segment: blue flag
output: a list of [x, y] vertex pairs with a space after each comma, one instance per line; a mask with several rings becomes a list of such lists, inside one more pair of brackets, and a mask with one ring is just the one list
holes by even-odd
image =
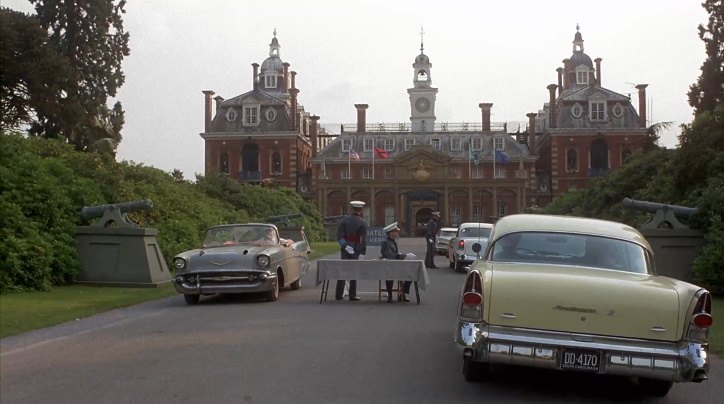
[[501, 150], [495, 150], [495, 160], [500, 163], [505, 164], [510, 160], [510, 157], [505, 151]]

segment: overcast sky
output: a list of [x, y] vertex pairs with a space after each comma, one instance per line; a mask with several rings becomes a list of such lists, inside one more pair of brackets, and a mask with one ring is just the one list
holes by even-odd
[[[662, 136], [661, 145], [673, 148], [677, 143], [678, 125], [692, 121], [692, 112], [686, 97], [688, 86], [697, 80], [705, 54], [703, 43], [697, 36], [697, 26], [708, 21], [700, 0], [514, 1], [462, 1], [390, 0], [378, 1], [306, 0], [244, 1], [210, 0], [134, 0], [127, 3], [124, 26], [129, 33], [131, 54], [122, 62], [127, 81], [117, 94], [125, 110], [126, 121], [117, 160], [128, 160], [169, 171], [181, 169], [188, 180], [203, 172], [204, 145], [200, 135], [204, 126], [203, 90], [211, 90], [228, 99], [251, 90], [252, 62], [261, 64], [268, 54], [273, 31], [276, 27], [281, 59], [298, 73], [296, 80], [300, 102], [307, 111], [320, 116], [320, 124], [335, 126], [356, 121], [355, 103], [368, 103], [367, 122], [409, 122], [410, 108], [406, 90], [412, 86], [414, 57], [420, 52], [420, 29], [424, 27], [424, 48], [432, 64], [431, 81], [438, 90], [436, 112], [437, 122], [480, 122], [479, 102], [493, 102], [492, 122], [526, 121], [526, 113], [538, 111], [548, 99], [547, 84], [558, 83], [556, 70], [572, 52], [572, 41], [579, 23], [586, 53], [593, 59], [602, 58], [602, 85], [630, 97], [638, 110], [637, 84], [648, 84], [649, 123], [672, 121], [676, 126]], [[2, 0], [4, 6], [32, 13], [33, 9], [26, 0]]]

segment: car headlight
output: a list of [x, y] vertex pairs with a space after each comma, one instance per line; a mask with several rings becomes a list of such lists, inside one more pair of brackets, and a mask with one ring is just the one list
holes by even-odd
[[176, 269], [178, 270], [182, 270], [186, 268], [186, 260], [182, 258], [178, 257], [176, 258], [174, 258], [173, 263]]
[[257, 257], [257, 264], [261, 267], [268, 267], [270, 263], [270, 257], [265, 255], [261, 255]]

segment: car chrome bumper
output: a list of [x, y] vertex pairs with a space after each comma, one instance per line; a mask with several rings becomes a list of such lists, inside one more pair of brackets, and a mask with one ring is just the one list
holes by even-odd
[[560, 354], [563, 348], [575, 348], [601, 351], [603, 359], [598, 373], [616, 375], [642, 377], [682, 382], [706, 380], [710, 364], [708, 357], [708, 345], [690, 342], [667, 342], [566, 333], [493, 326], [482, 323], [468, 322], [459, 320], [455, 332], [454, 340], [472, 360], [480, 362], [499, 363], [554, 369], [560, 369]]
[[192, 283], [181, 279], [177, 276], [173, 282], [175, 288], [178, 293], [187, 294], [217, 294], [230, 293], [228, 294], [265, 292], [273, 289], [275, 281], [277, 283], [277, 276], [273, 274], [263, 280], [259, 279], [249, 280], [247, 276], [241, 275], [237, 277], [223, 277], [217, 280], [206, 278], [198, 278]]

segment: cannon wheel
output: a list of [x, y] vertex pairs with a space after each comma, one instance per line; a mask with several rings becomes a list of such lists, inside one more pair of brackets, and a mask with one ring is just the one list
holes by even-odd
[[189, 305], [193, 305], [198, 304], [200, 299], [200, 295], [198, 294], [184, 294], [184, 298], [185, 302]]

